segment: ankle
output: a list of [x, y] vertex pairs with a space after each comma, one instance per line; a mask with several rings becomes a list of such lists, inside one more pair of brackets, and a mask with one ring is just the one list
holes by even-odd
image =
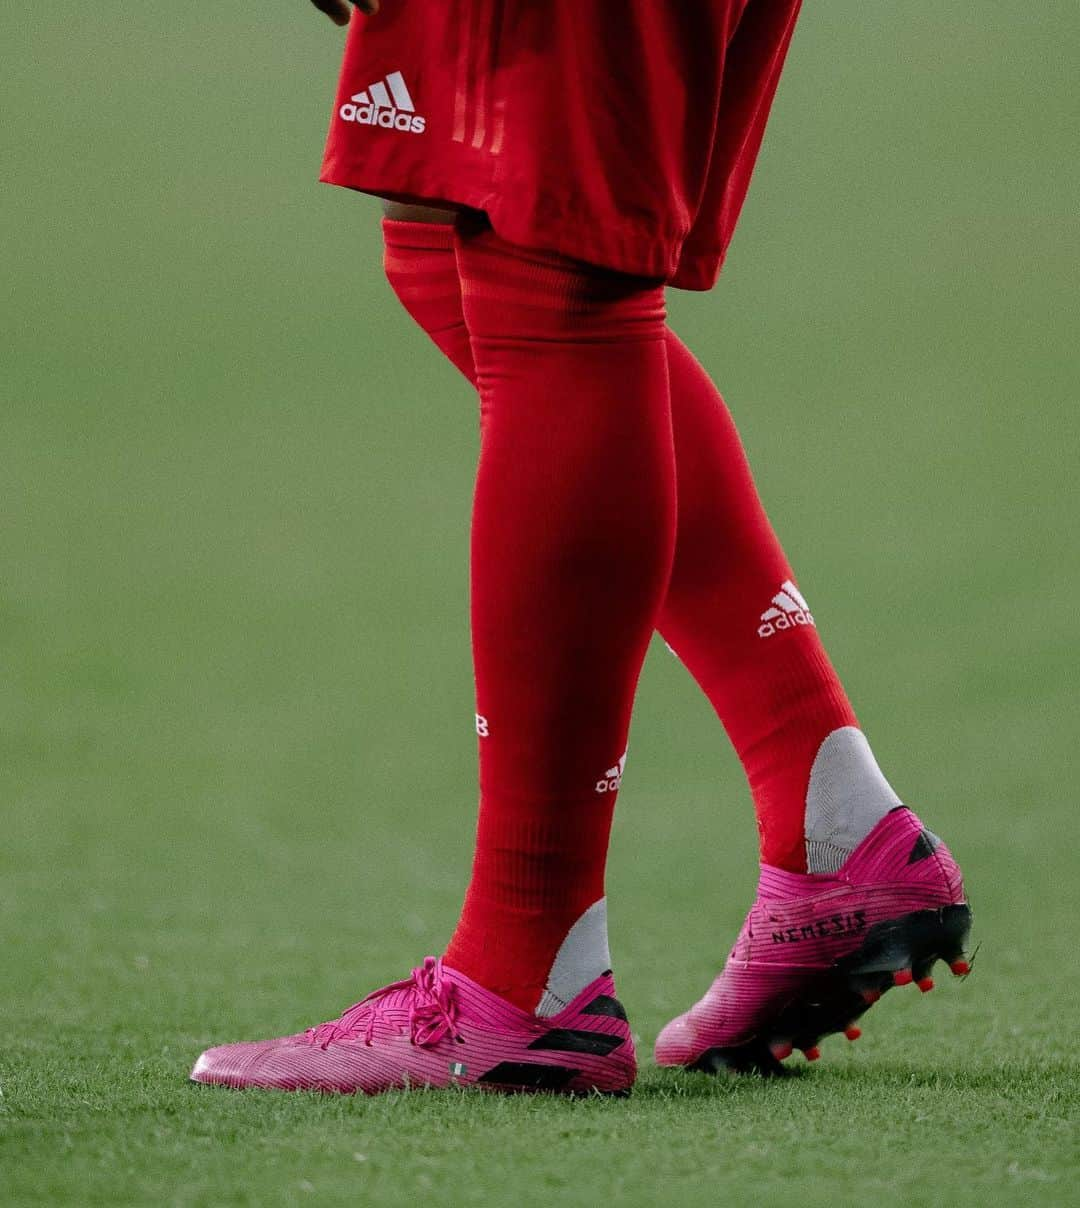
[[811, 769], [807, 791], [804, 828], [807, 871], [811, 873], [836, 872], [885, 815], [902, 803], [882, 773], [864, 734], [855, 726], [845, 726], [832, 731], [821, 743]]
[[489, 916], [482, 929], [463, 917], [448, 945], [443, 960], [449, 966], [486, 989], [523, 1010], [544, 1017], [558, 1014], [588, 985], [611, 968], [607, 928], [606, 898], [600, 898], [574, 920], [559, 925], [554, 932], [559, 938], [551, 951], [552, 920], [548, 917], [533, 920], [533, 925], [518, 912], [512, 917], [502, 912]]

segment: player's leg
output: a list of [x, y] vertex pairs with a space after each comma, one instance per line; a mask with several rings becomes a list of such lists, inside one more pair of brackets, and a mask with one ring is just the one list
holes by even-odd
[[934, 959], [945, 958], [959, 974], [967, 971], [962, 952], [971, 920], [958, 869], [948, 850], [900, 801], [880, 771], [818, 636], [815, 622], [759, 500], [734, 423], [713, 384], [685, 347], [672, 337], [669, 341], [680, 509], [675, 565], [661, 620], [663, 634], [709, 696], [744, 764], [752, 789], [761, 837], [762, 869], [757, 901], [726, 966], [701, 1001], [662, 1030], [655, 1053], [660, 1064], [779, 1071], [778, 1061], [799, 1047], [813, 1059], [820, 1037], [840, 1030], [857, 1039], [855, 1021], [890, 985], [912, 981], [929, 990]]
[[[756, 1068], [775, 1073], [793, 1045], [816, 1057], [818, 1038], [839, 1030], [856, 1039], [855, 1019], [891, 985], [912, 981], [931, 989], [930, 969], [938, 957], [964, 973], [963, 950], [971, 920], [958, 868], [946, 848], [898, 798], [882, 775], [817, 635], [815, 622], [761, 506], [733, 423], [715, 387], [684, 347], [669, 341], [681, 507], [676, 562], [662, 620], [665, 635], [711, 699], [747, 769], [758, 817], [762, 858], [758, 897], [726, 965], [702, 1000], [663, 1029], [656, 1046], [657, 1062], [706, 1068]], [[797, 0], [749, 0], [727, 50], [713, 158], [701, 208], [683, 252], [692, 281], [698, 256], [729, 237], [748, 185], [799, 7]]]
[[633, 1043], [609, 972], [604, 873], [610, 823], [622, 772], [634, 689], [669, 577], [674, 547], [675, 491], [662, 290], [657, 284], [510, 247], [476, 222], [456, 248], [484, 415], [472, 534], [472, 607], [482, 797], [473, 872], [460, 920], [442, 961], [429, 960], [407, 980], [378, 992], [327, 1024], [283, 1040], [224, 1046], [202, 1054], [192, 1078], [230, 1086], [375, 1092], [402, 1085], [462, 1083], [516, 1089], [626, 1091], [636, 1073]]
[[472, 533], [472, 626], [477, 689], [481, 795], [476, 857], [463, 915], [445, 956], [448, 962], [524, 1008], [547, 1013], [562, 1006], [608, 966], [602, 878], [610, 823], [622, 771], [634, 688], [666, 588], [675, 539], [675, 482], [661, 286], [509, 245], [479, 224], [459, 229], [457, 255], [481, 401], [482, 433]]

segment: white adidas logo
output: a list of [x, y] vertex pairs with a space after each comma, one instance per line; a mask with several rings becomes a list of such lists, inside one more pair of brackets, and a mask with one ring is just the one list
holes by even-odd
[[767, 638], [781, 631], [804, 625], [816, 626], [807, 602], [791, 579], [784, 581], [780, 591], [772, 597], [772, 606], [761, 614], [761, 623], [758, 628], [758, 637]]
[[617, 764], [606, 771], [604, 777], [596, 782], [595, 789], [596, 793], [604, 793], [617, 791], [620, 785], [628, 754], [624, 752]]
[[339, 114], [342, 120], [418, 134], [425, 132], [426, 118], [415, 113], [415, 106], [400, 70], [387, 74], [384, 80], [370, 84], [367, 89], [352, 95], [349, 102], [340, 105]]

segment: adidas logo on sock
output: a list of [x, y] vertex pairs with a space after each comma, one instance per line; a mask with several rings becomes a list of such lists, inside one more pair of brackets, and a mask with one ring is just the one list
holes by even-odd
[[627, 754], [625, 751], [617, 764], [606, 771], [602, 779], [597, 780], [595, 787], [596, 793], [604, 793], [617, 791], [621, 783], [622, 776], [626, 762]]
[[772, 597], [772, 606], [761, 614], [761, 623], [758, 628], [758, 637], [767, 638], [778, 632], [805, 625], [817, 626], [806, 601], [794, 583], [790, 579], [784, 581], [780, 591]]
[[342, 120], [406, 132], [419, 134], [425, 132], [426, 118], [415, 113], [415, 106], [400, 70], [385, 75], [384, 81], [377, 81], [364, 90], [352, 95], [349, 101], [340, 106], [339, 115]]

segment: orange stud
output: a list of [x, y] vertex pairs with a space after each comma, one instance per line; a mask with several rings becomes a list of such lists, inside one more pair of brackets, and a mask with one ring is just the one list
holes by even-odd
[[963, 959], [958, 959], [950, 963], [950, 970], [956, 977], [965, 976], [970, 973], [971, 967], [968, 961]]
[[932, 977], [926, 976], [917, 982], [918, 989], [923, 993], [926, 993], [930, 991], [934, 988], [934, 982]]
[[844, 1031], [844, 1035], [848, 1040], [853, 1042], [862, 1036], [862, 1030], [857, 1026], [853, 1024], [847, 1027]]
[[794, 1047], [789, 1043], [776, 1043], [770, 1048], [773, 1055], [778, 1061], [782, 1061], [791, 1056]]
[[896, 986], [904, 986], [912, 983], [914, 979], [911, 969], [902, 969], [892, 973], [893, 981]]
[[821, 1055], [820, 1050], [817, 1046], [813, 1046], [804, 1050], [804, 1055], [807, 1061], [810, 1062], [818, 1060]]
[[882, 992], [876, 989], [869, 989], [862, 992], [862, 996], [864, 1000], [868, 1005], [872, 1005], [878, 1001], [881, 998]]

